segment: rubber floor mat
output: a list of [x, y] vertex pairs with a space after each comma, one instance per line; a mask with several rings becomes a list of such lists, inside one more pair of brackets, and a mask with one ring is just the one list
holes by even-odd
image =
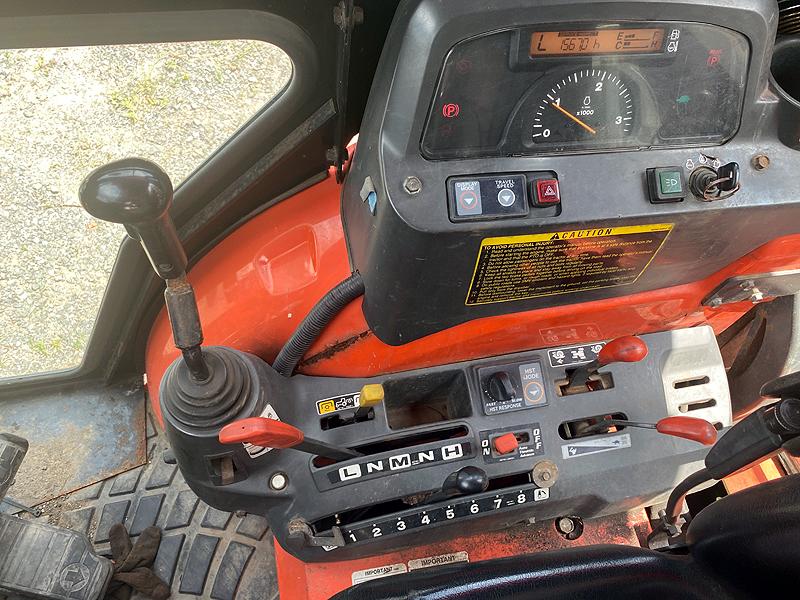
[[50, 522], [86, 533], [100, 554], [109, 556], [108, 533], [114, 523], [124, 523], [134, 538], [148, 526], [155, 525], [163, 529], [163, 538], [154, 566], [155, 572], [171, 586], [173, 598], [207, 598], [217, 600], [269, 600], [278, 597], [272, 537], [264, 517], [219, 511], [204, 504], [186, 485], [176, 465], [163, 463], [162, 455], [167, 446], [165, 438], [157, 432], [148, 413], [148, 464], [86, 488], [40, 507]]

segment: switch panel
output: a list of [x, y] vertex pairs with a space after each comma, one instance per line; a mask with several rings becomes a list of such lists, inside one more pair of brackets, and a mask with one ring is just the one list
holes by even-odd
[[529, 210], [525, 176], [521, 174], [500, 174], [498, 175], [450, 178], [447, 183], [447, 188], [450, 217], [452, 221], [468, 221], [527, 216]]

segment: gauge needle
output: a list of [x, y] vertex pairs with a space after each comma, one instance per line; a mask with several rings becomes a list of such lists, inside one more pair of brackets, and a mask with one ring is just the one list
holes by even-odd
[[588, 125], [572, 114], [563, 108], [559, 105], [551, 102], [551, 105], [566, 116], [571, 119], [577, 123], [592, 134], [594, 135], [597, 133], [595, 129]]

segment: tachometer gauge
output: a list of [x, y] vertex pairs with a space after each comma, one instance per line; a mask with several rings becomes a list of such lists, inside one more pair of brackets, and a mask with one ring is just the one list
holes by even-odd
[[632, 131], [634, 125], [635, 111], [631, 87], [615, 73], [607, 70], [594, 68], [573, 71], [555, 84], [535, 107], [530, 132], [532, 142], [536, 144], [566, 144], [578, 142], [602, 145], [604, 141], [620, 140]]

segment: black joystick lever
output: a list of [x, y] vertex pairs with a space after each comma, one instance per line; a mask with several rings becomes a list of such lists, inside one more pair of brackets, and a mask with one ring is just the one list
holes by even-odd
[[173, 186], [167, 174], [155, 164], [147, 160], [132, 158], [110, 163], [93, 171], [82, 183], [79, 192], [80, 202], [90, 214], [101, 220], [123, 224], [131, 237], [140, 241], [156, 273], [166, 282], [165, 299], [176, 347], [180, 349], [192, 380], [199, 384], [209, 380], [210, 372], [201, 347], [203, 336], [193, 288], [186, 278], [187, 258], [168, 211], [173, 198]]
[[489, 485], [489, 478], [484, 470], [474, 466], [466, 466], [450, 474], [445, 480], [440, 491], [435, 492], [425, 500], [424, 504], [430, 504], [446, 500], [452, 497], [475, 494], [485, 491]]

